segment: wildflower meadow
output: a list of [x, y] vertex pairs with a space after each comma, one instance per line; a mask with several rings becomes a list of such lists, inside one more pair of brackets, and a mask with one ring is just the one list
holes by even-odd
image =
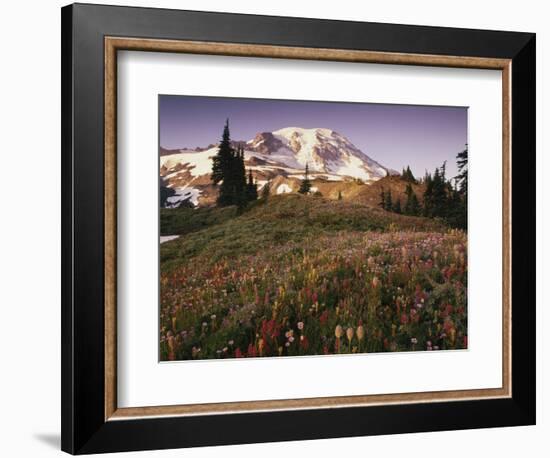
[[465, 231], [451, 228], [439, 220], [401, 215], [360, 204], [309, 195], [289, 194], [258, 201], [245, 213], [227, 207], [219, 209], [174, 209], [161, 212], [161, 225], [169, 225], [171, 232], [177, 231], [180, 237], [161, 245], [160, 310], [160, 360], [165, 361], [200, 359], [271, 357], [465, 349], [468, 345], [467, 318], [467, 236]]

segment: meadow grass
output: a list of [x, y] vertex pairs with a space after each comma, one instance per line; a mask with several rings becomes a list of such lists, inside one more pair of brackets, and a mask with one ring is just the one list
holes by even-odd
[[354, 202], [329, 200], [319, 197], [292, 194], [272, 197], [266, 202], [259, 201], [242, 213], [233, 208], [185, 209], [163, 210], [161, 214], [162, 234], [182, 234], [181, 238], [161, 245], [161, 360], [329, 354], [392, 351], [459, 349], [467, 347], [467, 238], [464, 232], [449, 229], [440, 221], [394, 214]]

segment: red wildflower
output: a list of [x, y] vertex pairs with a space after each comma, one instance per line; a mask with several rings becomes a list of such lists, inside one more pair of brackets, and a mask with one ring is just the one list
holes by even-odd
[[269, 320], [269, 321], [264, 319], [262, 322], [262, 337], [266, 340], [268, 336], [269, 338], [274, 339], [279, 336], [280, 332], [280, 327], [276, 322], [274, 319]]

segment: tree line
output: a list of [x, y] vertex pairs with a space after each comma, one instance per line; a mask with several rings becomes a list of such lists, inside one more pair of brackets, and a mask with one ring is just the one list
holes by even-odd
[[466, 144], [466, 148], [457, 154], [458, 175], [450, 180], [446, 178], [446, 161], [431, 174], [427, 172], [421, 182], [424, 186], [424, 191], [420, 201], [413, 189], [413, 184], [420, 184], [412, 173], [409, 166], [401, 173], [401, 179], [407, 182], [405, 193], [404, 205], [401, 205], [401, 196], [392, 196], [391, 190], [381, 189], [379, 206], [385, 210], [408, 215], [444, 219], [450, 226], [467, 230], [467, 203], [468, 149]]
[[239, 208], [243, 208], [250, 202], [257, 200], [258, 196], [258, 189], [257, 184], [254, 180], [250, 169], [247, 174], [244, 162], [244, 150], [242, 146], [233, 147], [231, 143], [229, 127], [229, 120], [226, 120], [218, 152], [213, 159], [211, 179], [214, 185], [219, 185], [219, 191], [217, 199], [217, 205], [222, 206], [236, 205]]

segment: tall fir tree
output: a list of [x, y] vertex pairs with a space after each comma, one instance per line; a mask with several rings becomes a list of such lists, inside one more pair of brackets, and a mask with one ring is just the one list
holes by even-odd
[[433, 190], [434, 206], [434, 216], [446, 218], [448, 214], [449, 204], [448, 206], [449, 185], [446, 179], [446, 160], [439, 169], [436, 169], [437, 174], [438, 175], [434, 174], [434, 186]]
[[248, 200], [248, 193], [246, 177], [246, 171], [244, 163], [244, 151], [242, 147], [237, 149], [235, 154], [233, 175], [231, 179], [233, 183], [234, 203], [240, 208], [242, 208], [247, 204]]
[[424, 179], [425, 189], [423, 196], [423, 216], [428, 217], [432, 217], [433, 200], [432, 196], [433, 194], [433, 180], [432, 175], [426, 172]]
[[406, 198], [405, 203], [403, 210], [403, 214], [415, 216], [418, 215], [418, 200], [410, 182], [406, 186], [405, 194]]
[[462, 196], [467, 196], [468, 182], [468, 147], [467, 144], [465, 149], [457, 154], [456, 158], [457, 160], [458, 174], [455, 178], [456, 180], [458, 191]]
[[464, 150], [458, 153], [456, 157], [457, 160], [458, 174], [455, 178], [459, 200], [458, 201], [460, 211], [458, 216], [457, 225], [463, 229], [467, 229], [467, 219], [468, 197], [468, 145], [466, 145]]
[[443, 163], [442, 168], [436, 168], [432, 177], [431, 175], [427, 175], [426, 180], [426, 189], [424, 193], [424, 216], [433, 218], [436, 217], [445, 218], [447, 215], [449, 206], [448, 203], [448, 184], [445, 177], [446, 169], [446, 163]]
[[385, 191], [383, 187], [381, 187], [380, 197], [379, 206], [383, 209], [387, 208], [386, 207]]
[[249, 170], [248, 177], [248, 182], [246, 188], [246, 193], [247, 201], [250, 202], [254, 201], [258, 199], [258, 193], [257, 184], [254, 182], [252, 172], [253, 171]]
[[400, 214], [402, 211], [401, 206], [401, 202], [399, 198], [393, 203], [392, 209], [391, 210], [396, 213]]
[[220, 184], [217, 202], [219, 206], [224, 206], [233, 204], [233, 192], [229, 177], [234, 158], [234, 152], [231, 145], [229, 126], [229, 120], [227, 119], [223, 130], [222, 139], [219, 146], [218, 152], [213, 158], [211, 179], [214, 185]]
[[309, 179], [308, 166], [308, 164], [306, 163], [304, 179], [301, 182], [298, 192], [302, 194], [308, 194], [310, 191], [311, 187], [311, 183]]
[[420, 203], [416, 194], [413, 192], [411, 199], [410, 209], [411, 213], [411, 215], [416, 216], [420, 215], [421, 213], [421, 208]]
[[417, 181], [414, 176], [411, 170], [409, 165], [408, 164], [406, 169], [404, 168], [402, 173], [401, 178], [409, 183], [417, 183]]
[[385, 202], [384, 209], [388, 211], [392, 211], [393, 210], [393, 206], [391, 190], [388, 190], [385, 194]]
[[[457, 155], [457, 163], [459, 175], [453, 179], [455, 184], [453, 187], [453, 180], [448, 180], [446, 176], [446, 160], [440, 168], [436, 168], [433, 175], [426, 172], [424, 180], [425, 189], [423, 197], [423, 205], [422, 214], [427, 217], [434, 218], [440, 218], [446, 221], [451, 227], [467, 229], [467, 147]], [[411, 211], [413, 205], [417, 208], [421, 207], [418, 201], [413, 203], [411, 195], [411, 204], [406, 204], [406, 211]]]
[[217, 200], [217, 204], [221, 206], [236, 205], [242, 208], [246, 203], [246, 173], [244, 165], [244, 152], [241, 147], [236, 151], [232, 148], [229, 127], [229, 120], [226, 120], [218, 152], [213, 158], [211, 179], [214, 185], [219, 185], [219, 191]]

